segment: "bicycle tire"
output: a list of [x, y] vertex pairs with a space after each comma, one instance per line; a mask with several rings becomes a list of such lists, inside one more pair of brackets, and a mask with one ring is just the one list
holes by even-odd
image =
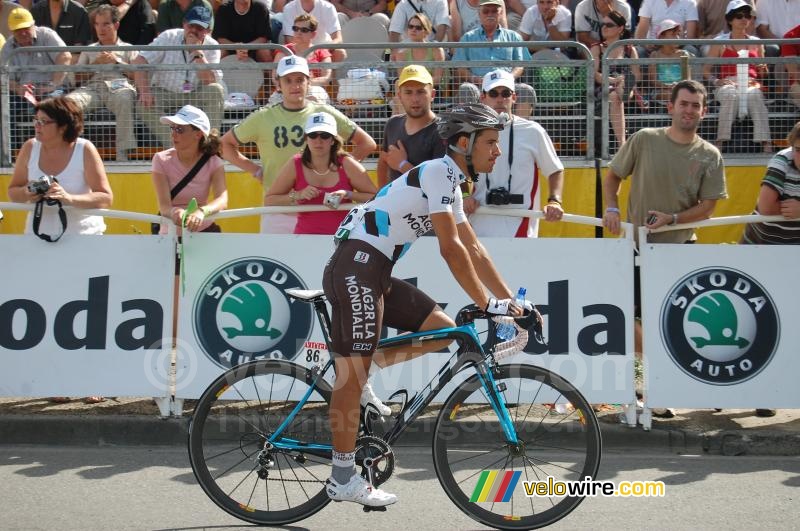
[[[437, 476], [448, 497], [464, 512], [478, 522], [500, 529], [516, 530], [537, 528], [549, 525], [566, 516], [583, 501], [583, 497], [528, 497], [523, 486], [523, 481], [546, 481], [549, 474], [557, 481], [580, 481], [587, 477], [594, 479], [599, 468], [602, 444], [599, 426], [591, 406], [577, 389], [565, 379], [545, 369], [529, 365], [502, 365], [494, 378], [505, 399], [521, 445], [517, 450], [507, 444], [496, 414], [489, 404], [477, 374], [464, 381], [447, 399], [439, 413], [433, 435], [433, 459]], [[573, 409], [566, 414], [556, 414], [555, 404], [569, 403]], [[511, 479], [514, 475], [518, 478], [514, 489], [502, 486], [505, 478]], [[504, 472], [521, 472], [509, 475]]]
[[[284, 420], [313, 382], [313, 374], [308, 369], [283, 360], [252, 361], [230, 369], [211, 384], [199, 399], [190, 422], [188, 444], [190, 461], [195, 477], [207, 495], [222, 509], [241, 520], [262, 525], [280, 525], [292, 523], [313, 515], [331, 501], [323, 489], [330, 470], [330, 452], [314, 451], [264, 450], [267, 439]], [[330, 445], [331, 439], [328, 418], [331, 390], [328, 383], [321, 379], [307, 402], [283, 433], [301, 443]]]

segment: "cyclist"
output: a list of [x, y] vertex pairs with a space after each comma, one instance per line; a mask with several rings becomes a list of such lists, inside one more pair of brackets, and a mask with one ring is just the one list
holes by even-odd
[[[476, 181], [478, 173], [490, 173], [501, 152], [497, 141], [507, 119], [480, 102], [453, 106], [439, 115], [438, 134], [448, 144], [445, 157], [424, 162], [382, 188], [372, 200], [351, 210], [336, 232], [337, 246], [324, 271], [323, 289], [332, 306], [332, 349], [335, 361], [336, 381], [331, 400], [330, 417], [333, 445], [332, 475], [326, 482], [326, 491], [333, 501], [350, 501], [373, 507], [381, 507], [397, 502], [397, 497], [373, 486], [355, 471], [355, 448], [360, 417], [359, 402], [369, 374], [379, 369], [445, 347], [450, 341], [426, 342], [424, 352], [413, 347], [376, 352], [382, 324], [410, 332], [456, 326], [453, 320], [427, 295], [407, 282], [391, 277], [392, 267], [417, 238], [433, 229], [438, 240], [440, 251], [456, 280], [477, 306], [497, 315], [521, 315], [522, 311], [512, 301], [513, 294], [499, 274], [486, 250], [476, 237], [463, 210], [460, 183], [470, 180]], [[384, 405], [374, 396], [370, 400], [379, 407]]]

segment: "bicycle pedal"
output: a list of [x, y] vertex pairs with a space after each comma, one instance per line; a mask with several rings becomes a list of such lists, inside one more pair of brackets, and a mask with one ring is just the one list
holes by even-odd
[[373, 507], [365, 505], [363, 507], [363, 512], [374, 512], [372, 511], [381, 512], [386, 512], [387, 510], [387, 506]]

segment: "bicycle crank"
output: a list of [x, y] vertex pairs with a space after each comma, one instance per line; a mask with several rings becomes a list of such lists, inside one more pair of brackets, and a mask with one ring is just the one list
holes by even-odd
[[361, 475], [367, 479], [374, 487], [382, 484], [390, 478], [394, 470], [395, 464], [395, 459], [393, 451], [388, 444], [382, 439], [372, 436], [364, 436], [357, 439], [356, 444], [356, 456], [355, 454], [356, 465], [361, 467]]

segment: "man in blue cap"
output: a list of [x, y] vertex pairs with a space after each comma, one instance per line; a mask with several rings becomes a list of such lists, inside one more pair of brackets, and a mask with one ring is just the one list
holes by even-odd
[[[186, 105], [191, 104], [203, 110], [209, 117], [212, 128], [220, 128], [223, 115], [224, 93], [221, 70], [195, 69], [194, 65], [218, 64], [220, 60], [220, 50], [196, 50], [190, 51], [181, 49], [156, 51], [148, 47], [134, 60], [134, 64], [175, 64], [175, 70], [163, 70], [154, 72], [136, 71], [135, 78], [140, 103], [139, 114], [151, 133], [162, 147], [171, 145], [169, 128], [159, 123], [160, 117]], [[182, 29], [169, 29], [160, 34], [153, 42], [152, 46], [215, 45], [219, 44], [211, 36], [212, 10], [202, 6], [195, 6], [188, 11], [184, 19]]]

